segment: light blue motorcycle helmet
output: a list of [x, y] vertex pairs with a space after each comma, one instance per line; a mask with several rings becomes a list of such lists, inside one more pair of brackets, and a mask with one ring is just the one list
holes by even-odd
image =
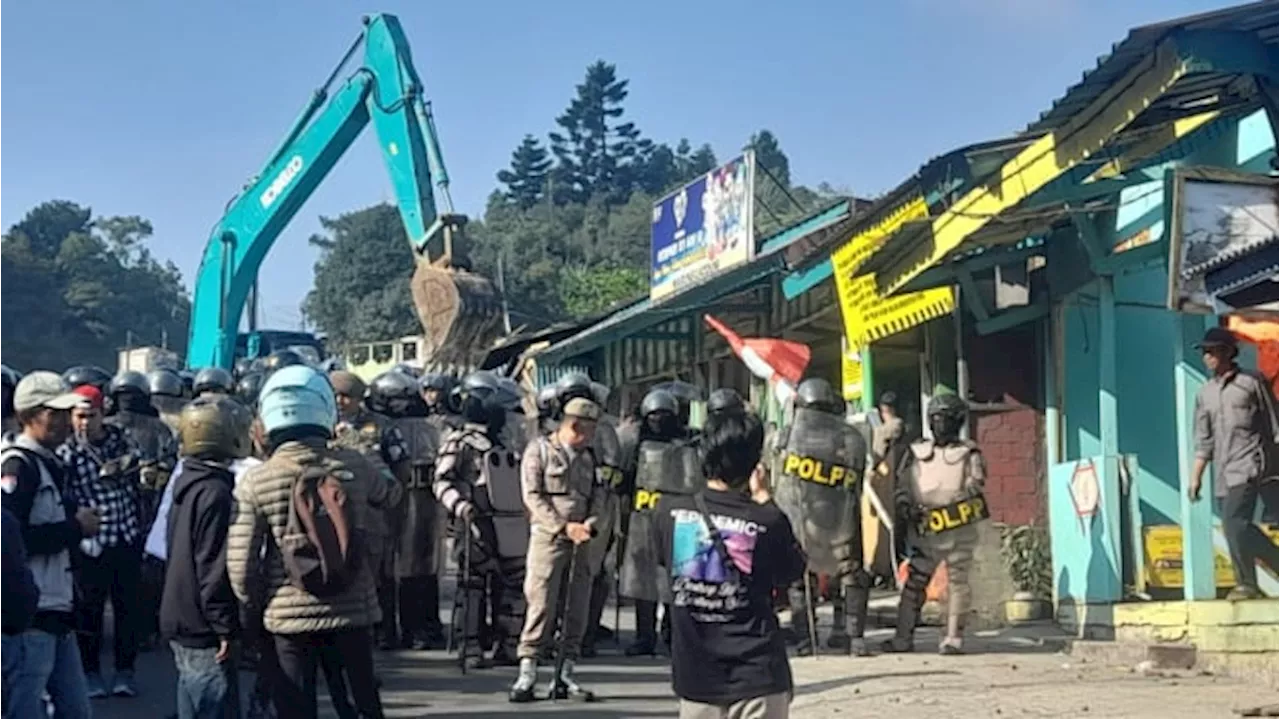
[[337, 422], [338, 414], [334, 391], [327, 377], [316, 369], [305, 365], [290, 365], [282, 368], [271, 374], [259, 393], [259, 411], [264, 430], [269, 435], [275, 432], [301, 426], [316, 426], [332, 432]]

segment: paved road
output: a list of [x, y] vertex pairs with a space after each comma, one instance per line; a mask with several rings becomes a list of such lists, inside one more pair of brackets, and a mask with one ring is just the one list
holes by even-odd
[[[1121, 669], [1084, 663], [1011, 634], [979, 638], [971, 643], [972, 655], [945, 659], [927, 652], [929, 636], [922, 632], [918, 654], [857, 659], [840, 656], [792, 659], [797, 688], [792, 714], [797, 717], [871, 716], [898, 719], [936, 719], [943, 716], [1001, 717], [1089, 717], [1197, 719], [1232, 716], [1232, 708], [1275, 702], [1275, 690], [1219, 677], [1194, 675], [1147, 676]], [[536, 714], [603, 719], [675, 717], [676, 703], [670, 695], [668, 667], [662, 660], [631, 659], [608, 653], [583, 668], [583, 680], [604, 699], [592, 705], [544, 702], [516, 707], [507, 703], [504, 694], [515, 670], [489, 670], [460, 677], [452, 660], [441, 652], [380, 654], [387, 716], [396, 718], [454, 716], [478, 719]], [[131, 700], [111, 699], [94, 702], [98, 719], [163, 719], [172, 706], [173, 669], [167, 653], [157, 652], [142, 656], [139, 668], [143, 696]], [[322, 687], [322, 716], [333, 717]]]

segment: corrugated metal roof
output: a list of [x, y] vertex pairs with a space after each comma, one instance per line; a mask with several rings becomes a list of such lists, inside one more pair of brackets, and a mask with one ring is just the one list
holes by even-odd
[[[1225, 30], [1255, 33], [1264, 44], [1275, 47], [1277, 43], [1277, 0], [1265, 0], [1167, 21], [1132, 29], [1124, 40], [1113, 45], [1111, 53], [1099, 57], [1095, 68], [1084, 73], [1081, 82], [1073, 86], [1026, 128], [1026, 133], [1040, 134], [1058, 129], [1091, 103], [1147, 56], [1154, 52], [1160, 42], [1177, 30]], [[1153, 108], [1177, 107], [1193, 99], [1196, 93], [1211, 93], [1218, 89], [1224, 79], [1219, 75], [1217, 84], [1212, 74], [1178, 86], [1178, 92], [1167, 95]], [[1151, 121], [1157, 121], [1160, 113], [1147, 110]]]

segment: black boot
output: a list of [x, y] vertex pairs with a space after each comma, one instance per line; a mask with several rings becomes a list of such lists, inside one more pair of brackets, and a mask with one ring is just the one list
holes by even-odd
[[813, 641], [816, 625], [816, 619], [813, 608], [807, 604], [803, 585], [789, 589], [788, 595], [790, 602], [792, 618], [791, 622], [792, 630], [796, 638], [796, 655], [801, 656], [811, 656], [816, 650]]
[[854, 656], [865, 657], [871, 655], [864, 638], [869, 602], [869, 588], [858, 586], [847, 586], [844, 593], [844, 601], [845, 609], [844, 613], [845, 625], [849, 641], [847, 651], [849, 655]]
[[882, 651], [889, 653], [904, 653], [913, 651], [914, 630], [917, 625], [925, 598], [925, 585], [928, 580], [927, 575], [918, 587], [910, 575], [901, 595], [898, 609], [895, 636], [882, 644]]
[[636, 640], [625, 649], [626, 656], [652, 656], [656, 654], [657, 632], [657, 603], [638, 599], [635, 603], [636, 629]]

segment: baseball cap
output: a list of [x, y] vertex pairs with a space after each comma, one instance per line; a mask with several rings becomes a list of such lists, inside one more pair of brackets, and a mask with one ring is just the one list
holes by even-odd
[[15, 388], [13, 400], [15, 411], [23, 411], [43, 407], [59, 410], [69, 410], [82, 403], [87, 401], [85, 397], [70, 391], [68, 386], [57, 374], [47, 371], [35, 371], [23, 377]]
[[82, 399], [82, 403], [96, 409], [102, 409], [104, 402], [104, 397], [101, 391], [97, 388], [91, 385], [81, 385], [73, 390], [74, 394], [79, 395]]
[[1194, 346], [1198, 349], [1203, 349], [1211, 347], [1237, 347], [1237, 340], [1234, 334], [1226, 328], [1218, 327], [1213, 327], [1206, 331], [1201, 341]]
[[566, 404], [563, 412], [566, 417], [573, 417], [585, 420], [594, 421], [598, 421], [600, 416], [600, 410], [598, 405], [584, 398], [574, 398]]

